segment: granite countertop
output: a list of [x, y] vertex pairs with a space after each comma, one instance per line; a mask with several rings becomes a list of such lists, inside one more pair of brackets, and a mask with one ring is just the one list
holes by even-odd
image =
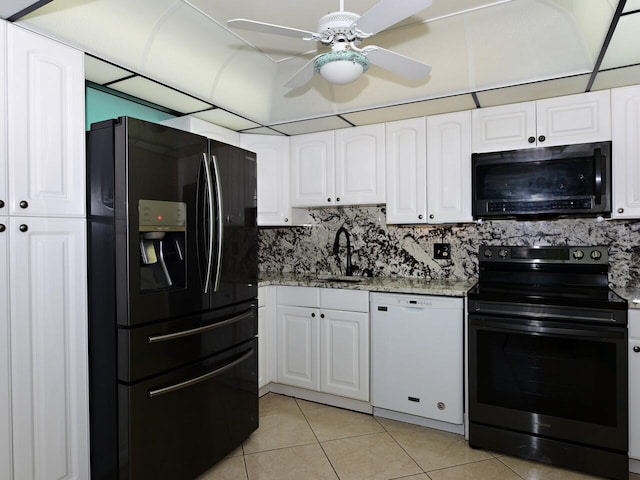
[[[329, 275], [313, 274], [275, 273], [260, 273], [259, 286], [275, 285], [284, 286], [297, 286], [331, 288], [336, 288], [382, 292], [450, 296], [464, 297], [469, 289], [475, 284], [476, 280], [462, 281], [448, 281], [428, 280], [421, 278], [384, 277], [352, 277], [330, 276], [344, 281], [325, 279]], [[362, 280], [358, 282], [349, 281], [357, 278]]]
[[619, 295], [627, 300], [629, 309], [640, 309], [640, 288], [616, 288], [618, 287], [612, 289]]

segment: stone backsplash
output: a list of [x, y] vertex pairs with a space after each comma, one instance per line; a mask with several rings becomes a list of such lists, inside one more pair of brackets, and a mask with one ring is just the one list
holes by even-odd
[[[259, 234], [259, 263], [261, 271], [275, 273], [285, 272], [343, 274], [346, 248], [345, 238], [341, 236], [339, 257], [332, 254], [335, 234], [342, 225], [348, 230], [351, 236], [353, 264], [360, 267], [356, 274], [395, 277], [417, 277], [429, 280], [465, 280], [475, 278], [478, 272], [477, 252], [480, 245], [608, 245], [610, 258], [609, 281], [613, 287], [640, 288], [640, 221], [581, 219], [564, 219], [544, 221], [517, 221], [505, 220], [455, 225], [411, 226], [386, 225], [384, 206], [344, 207], [311, 209], [310, 214], [314, 225], [302, 227], [261, 228]], [[451, 244], [451, 258], [447, 260], [434, 260], [433, 255], [434, 244], [439, 242]]]

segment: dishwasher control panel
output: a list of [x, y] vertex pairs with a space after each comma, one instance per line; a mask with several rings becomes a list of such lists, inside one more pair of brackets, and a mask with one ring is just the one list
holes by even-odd
[[423, 295], [391, 294], [381, 293], [376, 293], [371, 295], [371, 311], [387, 311], [395, 307], [398, 308], [462, 308], [462, 299], [458, 297], [450, 297]]

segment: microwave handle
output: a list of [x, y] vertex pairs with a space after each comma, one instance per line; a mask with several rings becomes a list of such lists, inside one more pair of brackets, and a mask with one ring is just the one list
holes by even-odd
[[604, 159], [601, 153], [601, 149], [597, 147], [594, 151], [594, 157], [595, 179], [595, 204], [601, 204], [602, 187], [602, 167]]

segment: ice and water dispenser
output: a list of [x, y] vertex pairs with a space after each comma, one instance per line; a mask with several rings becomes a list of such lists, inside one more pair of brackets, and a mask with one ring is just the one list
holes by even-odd
[[185, 288], [186, 279], [186, 254], [185, 250], [187, 229], [186, 228], [186, 204], [181, 202], [146, 200], [139, 200], [140, 276], [140, 292], [151, 292], [161, 290]]

